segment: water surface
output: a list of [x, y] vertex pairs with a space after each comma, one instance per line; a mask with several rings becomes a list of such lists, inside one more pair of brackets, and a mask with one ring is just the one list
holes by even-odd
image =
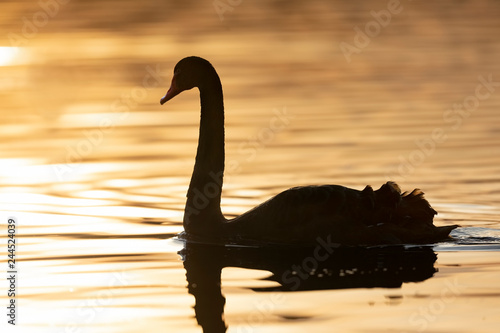
[[[225, 298], [224, 323], [230, 332], [489, 332], [497, 332], [500, 322], [500, 207], [500, 126], [499, 5], [494, 1], [461, 1], [438, 4], [403, 0], [388, 24], [361, 46], [355, 27], [362, 29], [375, 20], [371, 13], [389, 9], [386, 1], [235, 2], [220, 16], [211, 2], [104, 1], [57, 2], [48, 12], [35, 1], [2, 2], [0, 44], [0, 201], [2, 226], [10, 215], [18, 219], [18, 323], [23, 332], [138, 332], [146, 330], [173, 332], [200, 332], [200, 310], [210, 323], [221, 319], [222, 294]], [[384, 252], [333, 255], [311, 274], [311, 252], [256, 251], [240, 249], [189, 251], [175, 237], [182, 229], [182, 215], [197, 143], [199, 103], [197, 91], [187, 91], [161, 108], [158, 101], [168, 89], [174, 64], [186, 55], [199, 55], [211, 60], [221, 76], [226, 100], [226, 169], [222, 208], [227, 217], [236, 216], [290, 186], [331, 183], [362, 189], [367, 183], [377, 188], [391, 178], [405, 190], [421, 187], [437, 212], [435, 225], [461, 224], [453, 233], [456, 240], [420, 250], [412, 248], [394, 250], [394, 257]], [[358, 48], [347, 58], [340, 47], [343, 42]], [[289, 274], [303, 266], [308, 278]], [[208, 294], [208, 307], [193, 309]], [[206, 291], [197, 294], [191, 280]], [[220, 269], [222, 290], [217, 289]], [[277, 279], [266, 279], [278, 271]], [[3, 305], [9, 300], [2, 292]]]

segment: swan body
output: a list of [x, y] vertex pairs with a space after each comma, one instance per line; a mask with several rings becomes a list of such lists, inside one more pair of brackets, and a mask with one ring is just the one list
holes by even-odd
[[207, 60], [195, 56], [182, 59], [175, 67], [171, 87], [160, 102], [164, 104], [181, 92], [196, 87], [200, 90], [201, 113], [199, 139], [194, 169], [188, 191], [183, 223], [186, 239], [206, 242], [248, 244], [267, 244], [312, 245], [320, 241], [345, 245], [374, 245], [411, 243], [416, 244], [431, 243], [447, 239], [450, 233], [457, 225], [438, 227], [433, 225], [433, 217], [437, 213], [429, 204], [420, 190], [416, 189], [409, 193], [401, 193], [399, 186], [392, 182], [388, 182], [375, 191], [368, 185], [361, 191], [337, 185], [305, 186], [288, 189], [249, 211], [231, 220], [226, 219], [221, 211], [220, 205], [224, 167], [224, 112], [222, 87], [219, 77], [214, 68]]

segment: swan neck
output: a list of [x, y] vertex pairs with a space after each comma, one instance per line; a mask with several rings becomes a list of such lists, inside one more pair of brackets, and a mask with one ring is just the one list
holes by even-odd
[[187, 196], [186, 208], [184, 218], [184, 226], [187, 232], [201, 233], [214, 232], [216, 226], [223, 222], [224, 218], [220, 208], [224, 166], [224, 113], [222, 87], [218, 76], [214, 70], [214, 75], [199, 87], [200, 92], [201, 112], [199, 139], [194, 169]]

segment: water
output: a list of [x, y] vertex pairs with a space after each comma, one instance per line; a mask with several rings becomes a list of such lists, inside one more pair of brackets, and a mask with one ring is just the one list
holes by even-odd
[[[497, 332], [499, 324], [500, 226], [498, 221], [500, 192], [499, 51], [500, 6], [494, 1], [465, 1], [440, 4], [402, 1], [388, 23], [368, 39], [356, 41], [356, 26], [363, 30], [376, 19], [369, 13], [389, 10], [387, 1], [235, 2], [219, 16], [212, 2], [109, 1], [53, 3], [53, 7], [42, 7], [36, 1], [2, 2], [0, 53], [1, 89], [0, 136], [0, 205], [2, 224], [11, 216], [17, 220], [18, 328], [23, 332], [137, 332], [147, 330], [174, 332], [202, 332], [198, 324], [227, 326], [229, 332], [389, 332]], [[222, 79], [226, 101], [226, 171], [222, 207], [227, 217], [236, 216], [290, 186], [330, 183], [361, 189], [368, 183], [376, 187], [392, 178], [404, 189], [422, 188], [438, 214], [435, 225], [461, 224], [452, 234], [457, 240], [430, 247], [333, 254], [324, 262], [311, 262], [311, 250], [187, 249], [175, 236], [182, 231], [182, 215], [197, 142], [199, 102], [196, 91], [185, 92], [161, 108], [158, 100], [167, 91], [174, 64], [185, 55], [202, 55], [214, 64]], [[342, 41], [358, 48], [346, 57], [340, 49]], [[1, 292], [2, 304], [8, 304], [7, 292]], [[14, 331], [4, 316], [1, 324]]]

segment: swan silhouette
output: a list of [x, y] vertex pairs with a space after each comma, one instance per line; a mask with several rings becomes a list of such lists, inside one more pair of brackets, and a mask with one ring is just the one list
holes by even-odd
[[220, 204], [223, 179], [225, 153], [224, 148], [224, 110], [222, 85], [216, 70], [206, 59], [192, 56], [180, 60], [175, 67], [170, 89], [160, 101], [162, 105], [183, 91], [197, 87], [200, 93], [201, 115], [198, 145], [194, 169], [187, 194], [187, 199], [183, 218], [184, 236], [187, 241], [226, 244], [263, 244], [308, 245], [316, 244], [319, 238], [330, 243], [345, 245], [418, 244], [431, 243], [448, 239], [450, 233], [457, 225], [436, 227], [433, 223], [433, 217], [437, 213], [429, 204], [419, 189], [403, 193], [395, 182], [388, 182], [375, 191], [368, 185], [361, 191], [336, 185], [303, 186], [288, 189], [238, 217], [228, 220], [222, 214]]

